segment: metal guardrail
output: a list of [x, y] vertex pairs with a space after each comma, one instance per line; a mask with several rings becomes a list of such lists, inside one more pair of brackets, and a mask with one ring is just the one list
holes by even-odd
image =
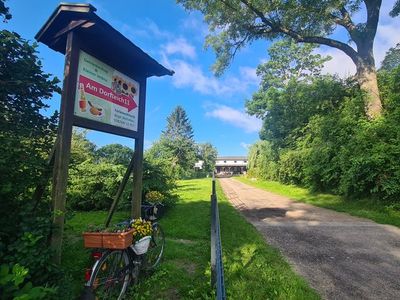
[[224, 279], [224, 274], [222, 256], [222, 249], [220, 233], [220, 226], [218, 205], [217, 201], [216, 188], [215, 183], [216, 185], [214, 174], [213, 177], [212, 183], [211, 206], [211, 286], [216, 289], [216, 296], [217, 300], [224, 300], [226, 299]]

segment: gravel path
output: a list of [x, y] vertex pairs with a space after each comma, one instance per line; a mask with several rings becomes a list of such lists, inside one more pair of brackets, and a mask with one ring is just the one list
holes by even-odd
[[390, 225], [381, 225], [372, 221], [294, 201], [282, 196], [252, 187], [231, 178], [223, 178], [219, 181], [225, 193], [231, 202], [263, 235], [268, 243], [280, 249], [281, 253], [285, 256], [297, 272], [305, 278], [313, 288], [317, 290], [324, 299], [372, 299], [376, 300], [391, 299], [400, 299], [400, 229]]

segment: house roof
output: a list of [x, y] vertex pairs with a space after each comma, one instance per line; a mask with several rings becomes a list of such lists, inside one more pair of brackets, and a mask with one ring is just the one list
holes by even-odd
[[247, 160], [247, 157], [245, 156], [220, 156], [222, 157], [217, 157], [216, 161], [217, 159], [217, 161], [220, 160], [237, 160], [235, 161], [240, 160]]
[[173, 75], [174, 71], [167, 69], [106, 22], [95, 14], [96, 8], [89, 4], [78, 4], [60, 3], [56, 9], [47, 21], [35, 36], [36, 40], [45, 44], [52, 49], [65, 55], [67, 34], [71, 31], [77, 32], [79, 37], [83, 42], [83, 49], [123, 73], [132, 77], [142, 76], [146, 77], [155, 76]]

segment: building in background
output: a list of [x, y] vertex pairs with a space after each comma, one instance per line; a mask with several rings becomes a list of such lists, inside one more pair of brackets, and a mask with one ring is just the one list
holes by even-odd
[[247, 157], [243, 156], [226, 156], [222, 157], [218, 157], [216, 160], [215, 168], [217, 175], [224, 175], [245, 174], [247, 171], [247, 161], [248, 163]]

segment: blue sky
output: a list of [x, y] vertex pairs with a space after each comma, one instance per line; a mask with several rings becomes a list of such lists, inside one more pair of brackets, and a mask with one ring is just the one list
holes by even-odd
[[[147, 88], [146, 118], [145, 125], [145, 148], [158, 139], [166, 124], [166, 118], [177, 105], [183, 105], [193, 126], [196, 142], [210, 142], [218, 149], [219, 155], [247, 155], [247, 146], [257, 140], [262, 121], [245, 114], [244, 103], [257, 89], [259, 81], [255, 72], [257, 65], [267, 58], [268, 42], [256, 42], [239, 53], [230, 67], [222, 77], [216, 79], [210, 70], [215, 58], [212, 50], [204, 50], [203, 43], [208, 30], [200, 14], [186, 11], [173, 0], [143, 0], [129, 1], [113, 0], [87, 1], [97, 8], [97, 14], [126, 36], [138, 46], [160, 62], [177, 73], [172, 77], [149, 78]], [[0, 24], [4, 28], [16, 31], [24, 38], [33, 41], [35, 35], [54, 10], [60, 1], [47, 0], [35, 1], [14, 1], [5, 2], [10, 8], [13, 18], [6, 24]], [[395, 1], [384, 1], [374, 50], [377, 64], [382, 60], [386, 51], [400, 41], [398, 33], [399, 19], [388, 18], [388, 12]], [[325, 67], [325, 73], [337, 73], [342, 76], [352, 75], [355, 69], [349, 59], [338, 51], [326, 47], [316, 50], [322, 54], [330, 55], [334, 58]], [[38, 49], [45, 71], [62, 78], [64, 57], [41, 44]], [[90, 131], [88, 137], [99, 146], [112, 143], [119, 143], [132, 147], [133, 140], [113, 135]], [[50, 103], [51, 107], [47, 113], [59, 108], [60, 95], [56, 95]], [[339, 36], [344, 34], [340, 32], [335, 32]]]

